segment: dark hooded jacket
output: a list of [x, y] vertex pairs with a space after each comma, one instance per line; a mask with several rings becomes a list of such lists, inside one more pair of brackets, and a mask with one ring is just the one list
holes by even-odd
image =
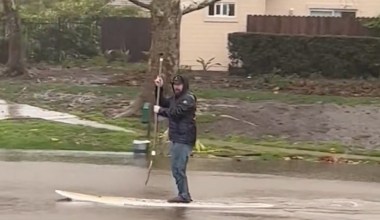
[[[172, 97], [167, 98], [163, 96], [163, 91], [162, 87], [160, 94], [161, 94], [159, 104], [161, 108], [158, 114], [162, 116], [167, 117], [169, 121], [169, 140], [176, 143], [187, 144], [193, 146], [195, 145], [197, 133], [195, 117], [196, 117], [196, 106], [197, 100], [196, 96], [189, 91], [189, 83], [187, 79], [180, 75], [178, 75], [172, 78], [181, 81], [183, 85], [183, 89], [181, 94], [170, 96]], [[173, 82], [172, 83], [173, 94], [174, 93]]]

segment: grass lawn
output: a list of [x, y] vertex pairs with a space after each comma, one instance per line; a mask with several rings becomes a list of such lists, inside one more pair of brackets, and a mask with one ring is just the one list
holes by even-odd
[[[58, 83], [37, 83], [27, 84], [21, 81], [11, 83], [3, 79], [0, 83], [0, 99], [38, 106], [49, 109], [71, 113], [95, 121], [117, 125], [129, 129], [135, 129], [140, 134], [132, 135], [128, 133], [111, 131], [80, 126], [76, 126], [37, 120], [10, 120], [0, 121], [0, 147], [11, 149], [48, 149], [71, 150], [120, 151], [131, 151], [132, 141], [140, 135], [145, 135], [143, 131], [144, 127], [137, 118], [112, 119], [104, 115], [104, 109], [120, 108], [120, 102], [132, 99], [138, 92], [139, 87], [90, 85], [74, 85]], [[296, 144], [290, 144], [280, 140], [252, 140], [236, 137], [230, 137], [220, 141], [207, 137], [203, 137], [205, 145], [209, 148], [205, 152], [222, 155], [258, 155], [263, 158], [276, 158], [288, 156], [293, 154], [302, 155], [316, 155], [336, 153], [347, 153], [346, 148], [338, 144], [330, 143], [318, 145], [306, 143]], [[252, 102], [275, 100], [294, 104], [333, 103], [345, 105], [380, 104], [379, 98], [367, 98], [303, 95], [285, 94], [281, 93], [277, 94], [267, 91], [212, 90], [208, 89], [195, 91], [198, 97], [205, 99], [232, 98]], [[207, 116], [200, 116], [198, 122], [204, 124], [214, 119]], [[365, 156], [380, 156], [377, 151]], [[362, 152], [347, 152], [358, 155]]]
[[[5, 149], [44, 150], [70, 150], [103, 151], [127, 152], [132, 150], [132, 143], [134, 139], [141, 139], [144, 134], [141, 132], [134, 134], [87, 127], [83, 126], [78, 126], [33, 119], [34, 120], [6, 120], [0, 121], [0, 148]], [[312, 146], [306, 143], [302, 143], [295, 147], [280, 141], [268, 140], [254, 141], [250, 141], [246, 139], [237, 139], [219, 140], [209, 138], [200, 140], [206, 146], [205, 150], [196, 153], [196, 155], [203, 156], [238, 157], [247, 157], [266, 160], [293, 158], [314, 161], [323, 156], [333, 155], [355, 161], [361, 161], [380, 162], [380, 155], [376, 154], [368, 154], [358, 155], [349, 153], [347, 154], [342, 153], [342, 147], [338, 145], [328, 145]], [[331, 150], [330, 146], [336, 146], [336, 150]]]
[[205, 154], [226, 157], [246, 157], [257, 158], [266, 160], [281, 159], [290, 159], [313, 161], [324, 160], [327, 158], [335, 157], [340, 159], [347, 163], [353, 162], [362, 163], [380, 163], [380, 157], [379, 152], [372, 154], [357, 154], [353, 152], [343, 153], [332, 151], [328, 152], [323, 150], [308, 148], [308, 144], [304, 144], [305, 147], [301, 148], [292, 148], [285, 144], [272, 146], [268, 146], [266, 141], [247, 143], [243, 143], [227, 141], [205, 139], [201, 139], [201, 142], [206, 146], [206, 150], [203, 152], [199, 152], [200, 155]]
[[[120, 101], [132, 99], [139, 93], [139, 87], [127, 86], [114, 86], [92, 85], [74, 85], [58, 83], [40, 83], [26, 84], [22, 82], [9, 82], [5, 80], [0, 82], [0, 98], [11, 101], [29, 104], [52, 109], [63, 108], [71, 101], [77, 99], [86, 99], [92, 103], [91, 110], [99, 112], [103, 106], [115, 103], [110, 100]], [[335, 103], [341, 105], [363, 105], [380, 104], [380, 100], [375, 97], [351, 97], [329, 96], [307, 95], [302, 95], [282, 93], [275, 94], [270, 91], [254, 91], [227, 89], [205, 89], [199, 90], [194, 91], [199, 98], [210, 99], [226, 98], [237, 99], [244, 101], [252, 102], [269, 101], [273, 100], [291, 104]]]
[[105, 105], [107, 100], [124, 100], [134, 98], [138, 93], [138, 87], [112, 86], [90, 85], [71, 85], [59, 83], [49, 83], [29, 84], [21, 82], [9, 82], [5, 80], [3, 81], [0, 80], [0, 99], [2, 99], [19, 103], [34, 105], [39, 107], [43, 107], [56, 110], [64, 108], [70, 108], [70, 104], [75, 104], [74, 101], [82, 102], [78, 105], [84, 105], [90, 103], [93, 111], [99, 111], [102, 110], [95, 107], [101, 107]]
[[290, 104], [304, 104], [327, 103], [332, 103], [340, 105], [347, 105], [351, 106], [360, 105], [365, 105], [380, 104], [380, 100], [375, 97], [353, 97], [331, 96], [309, 95], [301, 95], [284, 93], [280, 93], [276, 94], [272, 92], [268, 91], [254, 91], [230, 90], [224, 89], [226, 90], [201, 90], [195, 91], [197, 95], [201, 98], [210, 99], [225, 98], [238, 99], [244, 101], [253, 102], [270, 101], [272, 100], [279, 101]]
[[130, 151], [132, 148], [132, 143], [135, 138], [138, 138], [138, 135], [122, 132], [93, 128], [82, 126], [69, 125], [41, 120], [4, 120], [0, 122], [0, 146], [4, 149], [41, 149], [72, 150], [107, 151]]
[[291, 142], [288, 140], [272, 137], [264, 137], [259, 139], [255, 139], [241, 136], [236, 136], [218, 137], [209, 134], [203, 135], [199, 136], [201, 142], [207, 148], [202, 152], [197, 153], [202, 155], [206, 154], [224, 157], [252, 157], [266, 160], [291, 158], [314, 161], [319, 159], [322, 157], [329, 157], [333, 156], [343, 159], [355, 161], [363, 161], [380, 163], [380, 150], [370, 150], [353, 146], [347, 146], [340, 143], [330, 142], [306, 142], [308, 141]]

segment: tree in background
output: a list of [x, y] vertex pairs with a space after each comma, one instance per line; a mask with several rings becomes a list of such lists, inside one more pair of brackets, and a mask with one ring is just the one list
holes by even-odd
[[180, 35], [182, 16], [189, 13], [202, 9], [221, 0], [205, 0], [191, 1], [186, 6], [182, 6], [181, 0], [152, 0], [150, 4], [145, 3], [139, 0], [128, 0], [134, 4], [150, 11], [152, 21], [152, 39], [150, 51], [149, 65], [148, 72], [149, 76], [142, 88], [141, 92], [137, 98], [129, 107], [127, 111], [117, 116], [117, 117], [130, 116], [137, 114], [144, 102], [148, 102], [153, 103], [154, 99], [154, 88], [153, 79], [158, 75], [159, 61], [161, 54], [164, 58], [163, 67], [163, 72], [165, 75], [166, 88], [168, 88], [168, 82], [173, 74], [178, 73], [180, 56]]
[[25, 56], [22, 38], [21, 19], [19, 14], [19, 10], [14, 0], [2, 0], [3, 11], [4, 11], [6, 39], [8, 44], [8, 60], [6, 64], [6, 70], [2, 73], [6, 76], [15, 76], [22, 75], [27, 73], [25, 62]]
[[[59, 63], [66, 60], [80, 60], [92, 58], [101, 55], [100, 46], [100, 28], [99, 23], [102, 18], [116, 16], [116, 17], [139, 16], [140, 8], [127, 6], [123, 7], [117, 7], [106, 4], [110, 1], [102, 0], [51, 0], [50, 2], [45, 0], [39, 0], [39, 3], [34, 3], [38, 0], [23, 4], [19, 11], [23, 20], [28, 23], [25, 26], [25, 33], [28, 40], [28, 57], [31, 62], [37, 62], [46, 61], [52, 63]], [[42, 10], [36, 10], [36, 8], [42, 8]]]
[[115, 16], [120, 17], [132, 16], [133, 17], [140, 16], [141, 8], [129, 6], [117, 7], [108, 4], [109, 0], [1, 0], [0, 8], [4, 13], [3, 20], [6, 21], [7, 36], [0, 36], [0, 44], [7, 46], [8, 44], [11, 50], [3, 52], [11, 58], [6, 73], [8, 75], [18, 75], [24, 73], [26, 70], [24, 62], [46, 62], [55, 64], [67, 61], [89, 59], [102, 55], [100, 48], [100, 27], [99, 23], [102, 18]]
[[137, 8], [133, 7], [126, 6], [120, 7], [116, 7], [108, 4], [109, 0], [42, 0], [34, 1], [22, 0], [26, 2], [20, 6], [21, 10], [22, 18], [29, 20], [50, 22], [54, 19], [61, 18], [67, 21], [74, 22], [92, 21], [98, 19], [105, 17], [112, 16], [137, 16], [139, 11]]

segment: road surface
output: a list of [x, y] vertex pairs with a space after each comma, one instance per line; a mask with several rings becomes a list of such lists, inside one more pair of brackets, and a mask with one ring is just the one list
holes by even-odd
[[260, 174], [241, 174], [222, 172], [215, 172], [189, 171], [191, 192], [195, 200], [240, 201], [259, 202], [273, 204], [274, 208], [236, 211], [230, 210], [199, 210], [168, 208], [164, 209], [130, 208], [113, 207], [87, 203], [57, 202], [61, 197], [54, 192], [55, 189], [106, 195], [164, 199], [172, 197], [175, 189], [169, 172], [165, 170], [154, 170], [148, 186], [144, 186], [146, 175], [146, 168], [129, 165], [111, 165], [84, 163], [80, 163], [25, 161], [0, 161], [0, 213], [1, 219], [18, 220], [40, 220], [44, 219], [67, 220], [99, 220], [103, 219], [112, 220], [138, 219], [143, 220], [165, 220], [170, 219], [193, 220], [216, 220], [281, 219], [297, 219], [362, 220], [380, 220], [380, 183], [354, 181], [328, 180]]

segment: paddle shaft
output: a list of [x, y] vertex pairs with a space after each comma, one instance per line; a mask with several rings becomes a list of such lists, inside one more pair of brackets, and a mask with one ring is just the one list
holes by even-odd
[[[158, 115], [156, 112], [154, 115], [154, 137], [153, 141], [151, 157], [149, 166], [148, 170], [148, 174], [147, 178], [145, 182], [145, 185], [147, 185], [150, 178], [150, 174], [152, 169], [153, 163], [153, 155], [154, 157], [156, 153], [156, 149], [158, 134]], [[156, 98], [156, 104], [158, 107], [161, 94], [160, 95], [161, 89], [161, 87], [157, 87]], [[160, 58], [159, 69], [159, 74], [160, 78], [162, 74], [162, 66], [163, 60], [164, 59]]]

